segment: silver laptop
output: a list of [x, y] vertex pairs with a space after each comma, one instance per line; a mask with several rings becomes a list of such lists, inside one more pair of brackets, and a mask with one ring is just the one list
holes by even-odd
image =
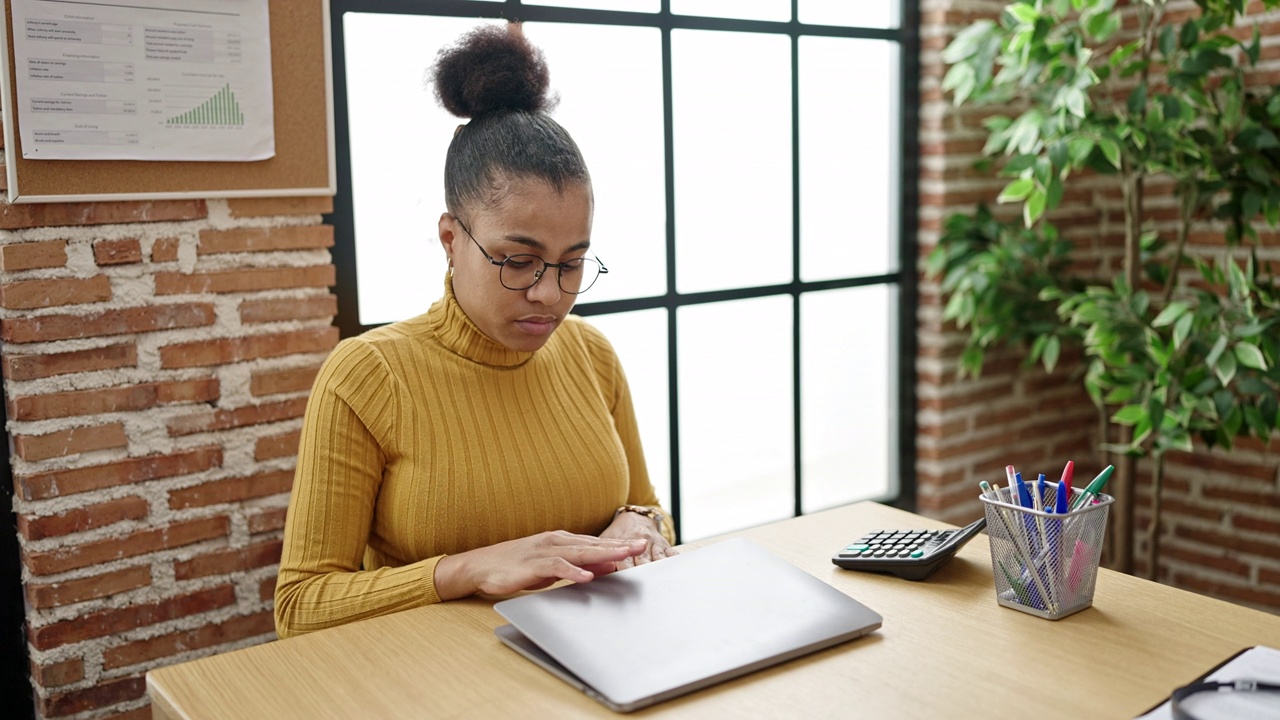
[[495, 609], [511, 623], [494, 630], [501, 641], [610, 708], [622, 712], [635, 710], [864, 635], [882, 626], [882, 616], [747, 539], [739, 538], [684, 552], [675, 557], [610, 574], [587, 584], [565, 586], [496, 603]]

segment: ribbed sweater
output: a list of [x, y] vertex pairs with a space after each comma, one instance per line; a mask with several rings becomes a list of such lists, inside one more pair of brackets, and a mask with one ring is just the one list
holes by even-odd
[[275, 618], [278, 635], [285, 637], [440, 601], [434, 586], [434, 571], [440, 557], [556, 529], [596, 536], [608, 526], [620, 504], [659, 505], [646, 468], [627, 382], [614, 350], [601, 333], [580, 318], [569, 315], [540, 350], [516, 352], [491, 340], [464, 314], [446, 278], [444, 296], [423, 315], [380, 328], [341, 342], [322, 365], [307, 405], [276, 590]]

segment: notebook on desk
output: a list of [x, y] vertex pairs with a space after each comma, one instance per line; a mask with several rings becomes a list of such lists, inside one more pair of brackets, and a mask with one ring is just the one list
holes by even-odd
[[882, 617], [855, 600], [746, 539], [738, 538], [683, 552], [678, 556], [608, 575], [586, 584], [570, 585], [497, 603], [494, 608], [511, 623], [494, 630], [500, 641], [612, 709], [623, 712], [635, 710], [864, 635], [881, 627]]

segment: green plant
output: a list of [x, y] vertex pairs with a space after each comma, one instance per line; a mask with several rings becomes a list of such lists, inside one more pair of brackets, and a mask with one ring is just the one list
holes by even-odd
[[1059, 237], [1056, 228], [1044, 222], [1031, 229], [996, 219], [986, 206], [979, 206], [973, 215], [955, 214], [945, 219], [941, 241], [925, 261], [928, 274], [942, 278], [941, 289], [948, 298], [943, 317], [971, 330], [959, 363], [963, 373], [979, 376], [989, 347], [1004, 345], [1025, 345], [1031, 349], [1024, 362], [1029, 366], [1040, 360], [1051, 373], [1057, 363], [1063, 343], [1079, 343], [1079, 333], [1063, 322], [1057, 312], [1058, 302], [1041, 297], [1042, 292], [1064, 288], [1083, 289], [1083, 284], [1068, 275], [1071, 244]]
[[[944, 316], [970, 331], [961, 372], [977, 374], [987, 348], [1010, 344], [1028, 347], [1027, 358], [1052, 371], [1063, 346], [1078, 346], [1086, 358], [1083, 381], [1092, 399], [1120, 431], [1115, 443], [1105, 434], [1103, 447], [1131, 458], [1115, 492], [1121, 502], [1118, 566], [1130, 569], [1133, 457], [1151, 456], [1155, 505], [1148, 532], [1149, 572], [1156, 574], [1164, 455], [1168, 450], [1192, 450], [1195, 435], [1209, 445], [1229, 446], [1240, 435], [1271, 436], [1280, 426], [1280, 300], [1273, 271], [1242, 246], [1262, 243], [1254, 224], [1280, 222], [1280, 97], [1275, 88], [1249, 89], [1244, 72], [1259, 60], [1261, 43], [1257, 27], [1246, 41], [1234, 34], [1245, 0], [1196, 0], [1200, 13], [1176, 25], [1164, 23], [1165, 1], [1139, 0], [1117, 10], [1114, 0], [1025, 0], [1007, 5], [997, 22], [980, 21], [960, 32], [943, 54], [950, 67], [943, 84], [957, 102], [1020, 108], [1018, 115], [995, 115], [986, 120], [988, 166], [1009, 179], [998, 201], [1021, 204], [1022, 225], [995, 220], [983, 207], [971, 218], [949, 218], [928, 264], [949, 297]], [[1119, 278], [1086, 278], [1071, 274], [1066, 245], [1043, 216], [1061, 203], [1068, 184], [1085, 173], [1115, 175], [1124, 204], [1124, 273]], [[1150, 222], [1144, 207], [1144, 186], [1154, 178], [1172, 184], [1178, 212], [1172, 231]], [[1188, 237], [1198, 222], [1220, 226], [1229, 247], [1216, 258], [1188, 257]], [[1123, 33], [1125, 11], [1137, 15], [1137, 32]], [[1262, 0], [1267, 10], [1280, 4], [1280, 0]]]

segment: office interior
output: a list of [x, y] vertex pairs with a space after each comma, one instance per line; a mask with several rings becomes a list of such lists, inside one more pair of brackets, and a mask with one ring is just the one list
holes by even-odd
[[[322, 24], [280, 29], [329, 40], [331, 103], [305, 109], [313, 122], [332, 125], [336, 193], [197, 197], [162, 187], [154, 198], [0, 203], [0, 344], [9, 439], [3, 486], [13, 508], [0, 531], [0, 685], [9, 717], [150, 718], [147, 672], [276, 641], [272, 601], [297, 444], [311, 381], [338, 340], [423, 312], [441, 293], [447, 265], [433, 234], [443, 204], [438, 172], [457, 121], [440, 110], [422, 78], [438, 48], [477, 24], [524, 20], [526, 36], [545, 51], [559, 103], [553, 114], [577, 139], [592, 170], [597, 206], [592, 247], [611, 270], [575, 310], [609, 335], [628, 372], [651, 476], [685, 543], [870, 500], [919, 514], [936, 527], [965, 525], [985, 514], [977, 483], [1003, 484], [1007, 464], [1054, 480], [1072, 460], [1078, 487], [1121, 456], [1102, 448], [1102, 414], [1085, 388], [1085, 351], [1065, 345], [1053, 371], [1026, 362], [1027, 346], [992, 347], [980, 375], [960, 375], [969, 332], [944, 318], [951, 295], [926, 265], [953, 215], [985, 205], [1016, 220], [1022, 205], [996, 201], [1011, 180], [983, 161], [994, 107], [956, 103], [944, 51], [957, 35], [1005, 12], [1004, 0], [754, 0], [559, 0], [326, 0]], [[1160, 492], [1153, 490], [1151, 458], [1124, 464], [1133, 486], [1114, 508], [1105, 566], [1269, 615], [1280, 613], [1280, 463], [1272, 429], [1269, 439], [1240, 435], [1230, 450], [1196, 441], [1165, 453]], [[1126, 198], [1115, 176], [1085, 172], [1045, 217], [1069, 244], [1074, 275], [1105, 285], [1124, 272]], [[1260, 93], [1280, 83], [1280, 11], [1253, 2], [1236, 23], [1260, 51], [1242, 81]], [[1280, 262], [1274, 230], [1259, 220], [1256, 242], [1228, 245], [1222, 221], [1204, 220], [1185, 237], [1188, 257]], [[1151, 229], [1173, 242], [1179, 223], [1177, 187], [1157, 175], [1140, 188]], [[1199, 12], [1195, 1], [1170, 0], [1158, 20], [1180, 29]], [[1140, 3], [1120, 4], [1120, 36], [1137, 28]], [[1156, 565], [1149, 528], [1159, 508]]]

